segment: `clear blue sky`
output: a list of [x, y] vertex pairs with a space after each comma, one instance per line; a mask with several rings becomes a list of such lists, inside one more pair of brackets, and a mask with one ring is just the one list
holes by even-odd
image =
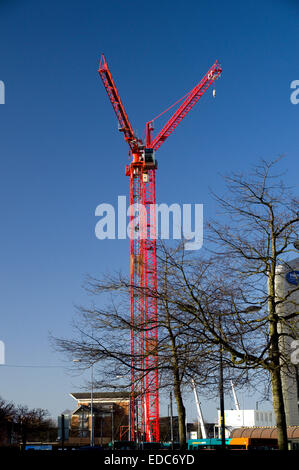
[[[68, 1], [0, 0], [0, 78], [6, 85], [6, 104], [0, 106], [1, 137], [0, 142], [1, 167], [0, 176], [1, 229], [0, 234], [0, 304], [1, 322], [0, 339], [6, 343], [6, 361], [8, 365], [65, 365], [64, 359], [50, 349], [48, 335], [70, 336], [75, 304], [89, 302], [80, 288], [87, 272], [97, 277], [108, 269], [128, 269], [129, 241], [99, 241], [94, 234], [96, 206], [102, 202], [115, 203], [118, 195], [128, 195], [129, 181], [124, 172], [127, 156], [127, 146], [118, 132], [116, 119], [97, 72], [101, 52], [105, 54], [134, 128], [142, 135], [145, 122], [157, 115], [194, 86], [218, 58], [223, 66], [222, 78], [217, 81], [217, 97], [208, 92], [158, 151], [157, 202], [203, 203], [205, 218], [214, 211], [208, 187], [221, 191], [223, 186], [219, 173], [249, 169], [261, 157], [272, 159], [282, 153], [287, 155], [284, 165], [288, 171], [286, 179], [290, 185], [298, 186], [299, 144], [298, 137], [299, 107], [290, 103], [290, 82], [299, 78], [299, 2], [279, 0], [247, 1], [155, 0]], [[15, 402], [47, 408], [54, 416], [75, 404], [68, 394], [84, 384], [84, 377], [69, 375], [64, 368], [26, 368], [0, 367], [0, 395]], [[202, 404], [208, 420], [215, 417], [215, 406]], [[190, 402], [189, 418], [195, 415], [195, 406]], [[252, 406], [253, 402], [245, 397], [245, 405]]]

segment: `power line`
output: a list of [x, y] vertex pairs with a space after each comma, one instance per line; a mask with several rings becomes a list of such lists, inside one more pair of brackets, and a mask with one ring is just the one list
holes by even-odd
[[0, 367], [4, 367], [21, 368], [63, 368], [66, 366], [56, 365], [26, 365], [8, 364], [0, 364]]

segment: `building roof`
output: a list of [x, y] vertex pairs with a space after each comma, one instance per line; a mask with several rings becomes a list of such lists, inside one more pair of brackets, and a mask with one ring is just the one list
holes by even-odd
[[[277, 438], [277, 426], [271, 427], [244, 427], [233, 429], [230, 437], [235, 438], [243, 437], [256, 438]], [[299, 426], [287, 426], [287, 435], [289, 439], [293, 438], [294, 439], [299, 439]]]
[[[113, 412], [115, 408], [114, 409], [115, 404], [111, 403], [109, 404], [104, 404], [98, 405], [100, 404], [94, 404], [93, 407], [93, 413], [96, 414], [102, 414], [107, 415], [108, 412], [109, 414]], [[75, 415], [83, 413], [90, 413], [91, 411], [91, 406], [90, 404], [88, 405], [81, 405], [76, 408], [71, 415]]]
[[[130, 392], [120, 391], [122, 392], [93, 392], [93, 399], [114, 400], [129, 400], [130, 396]], [[91, 392], [76, 392], [69, 394], [76, 400], [90, 400], [91, 398]]]

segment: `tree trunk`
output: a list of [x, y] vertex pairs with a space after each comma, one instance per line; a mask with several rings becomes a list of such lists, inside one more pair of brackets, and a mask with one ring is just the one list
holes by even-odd
[[[288, 450], [288, 444], [286, 418], [284, 405], [280, 363], [281, 363], [280, 353], [281, 354], [279, 341], [278, 326], [278, 316], [276, 310], [275, 299], [276, 295], [275, 284], [275, 272], [276, 264], [274, 261], [268, 274], [268, 289], [269, 331], [271, 341], [271, 345], [269, 355], [272, 361], [273, 368], [270, 369], [272, 388], [272, 397], [277, 429], [278, 445], [279, 450]], [[272, 255], [274, 260], [276, 260], [275, 238], [274, 237], [272, 227]]]
[[273, 400], [273, 406], [276, 420], [278, 441], [278, 446], [279, 450], [288, 450], [288, 444], [287, 431], [285, 411], [283, 396], [281, 376], [279, 367], [271, 371], [272, 390]]
[[22, 435], [22, 447], [21, 445], [22, 451], [25, 451], [26, 447], [27, 439], [27, 433], [26, 431], [24, 432], [23, 430]]
[[[165, 313], [165, 321], [170, 340], [170, 344], [171, 358], [173, 378], [174, 392], [177, 407], [178, 419], [179, 436], [180, 448], [184, 448], [186, 445], [186, 415], [185, 408], [183, 402], [181, 390], [181, 385], [179, 361], [176, 346], [176, 339], [174, 333], [172, 329], [171, 320], [170, 314], [168, 306], [168, 302], [167, 299], [164, 303]], [[168, 260], [167, 256], [166, 258], [164, 268], [164, 287], [167, 291]]]
[[176, 401], [178, 417], [179, 439], [180, 444], [180, 448], [184, 448], [186, 445], [186, 415], [185, 408], [183, 402], [180, 387], [179, 382], [175, 377], [174, 386], [174, 394]]

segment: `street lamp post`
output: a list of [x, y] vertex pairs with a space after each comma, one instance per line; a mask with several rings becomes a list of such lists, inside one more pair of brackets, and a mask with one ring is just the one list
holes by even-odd
[[[128, 440], [131, 440], [131, 429], [132, 425], [134, 430], [134, 423], [131, 423], [131, 412], [132, 402], [130, 397], [130, 399], [128, 409]], [[116, 378], [121, 378], [119, 379], [126, 377], [125, 375], [117, 375]], [[131, 386], [130, 387], [131, 389]], [[134, 414], [135, 416], [135, 413]]]
[[114, 449], [114, 406], [112, 403], [111, 408], [111, 431], [112, 437], [111, 435], [112, 439], [112, 449]]
[[[223, 451], [225, 448], [225, 417], [224, 394], [224, 389], [223, 366], [223, 347], [220, 340], [219, 347], [219, 388], [220, 410], [220, 427], [221, 447]], [[222, 337], [222, 319], [220, 314], [218, 321], [219, 323], [218, 325], [220, 334]]]
[[171, 445], [171, 449], [174, 450], [174, 441], [173, 424], [173, 407], [172, 396], [172, 392], [170, 392], [170, 403], [169, 407], [170, 411], [170, 429]]
[[[225, 417], [224, 394], [224, 389], [223, 366], [223, 347], [220, 341], [219, 350], [219, 385], [220, 407], [220, 424], [221, 442], [221, 446], [224, 450], [226, 445], [225, 438]], [[249, 305], [242, 313], [250, 313], [255, 312], [261, 310], [261, 306], [257, 305]], [[222, 336], [222, 325], [221, 316], [219, 316], [219, 331]], [[243, 412], [244, 415], [244, 409]]]
[[91, 427], [90, 442], [90, 446], [93, 447], [94, 447], [94, 423], [93, 404], [93, 386], [94, 380], [93, 367], [93, 363], [91, 366]]
[[[93, 363], [91, 366], [91, 394], [90, 409], [91, 419], [90, 438], [90, 447], [94, 447], [94, 429], [93, 402], [93, 392], [94, 382], [94, 378]], [[83, 362], [79, 359], [73, 359], [73, 362]]]
[[220, 406], [220, 423], [221, 441], [221, 445], [222, 449], [225, 449], [225, 415], [224, 398], [224, 394], [223, 373], [223, 362], [222, 349], [222, 345], [220, 345], [219, 367], [219, 384]]

